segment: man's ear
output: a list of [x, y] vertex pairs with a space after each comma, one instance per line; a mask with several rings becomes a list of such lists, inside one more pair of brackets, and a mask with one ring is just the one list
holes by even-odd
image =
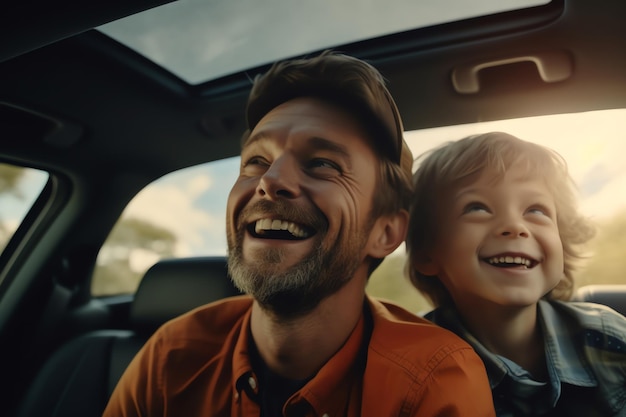
[[404, 240], [406, 236], [408, 225], [408, 213], [405, 209], [392, 215], [381, 216], [375, 222], [369, 237], [368, 254], [374, 258], [382, 258], [393, 252]]

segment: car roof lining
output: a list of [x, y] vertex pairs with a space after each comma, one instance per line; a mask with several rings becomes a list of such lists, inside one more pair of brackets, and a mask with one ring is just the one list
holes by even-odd
[[[140, 162], [152, 169], [155, 177], [183, 167], [238, 154], [240, 136], [245, 128], [244, 109], [251, 76], [265, 67], [227, 77], [200, 86], [190, 86], [171, 74], [96, 30], [88, 31], [25, 54], [0, 65], [0, 91], [2, 100], [85, 130], [84, 135], [74, 146], [55, 146], [44, 142], [40, 148], [0, 139], [0, 149], [48, 169], [73, 170], [77, 173], [92, 171], [94, 167], [107, 168], [102, 163], [114, 149], [119, 170], [132, 170], [132, 165]], [[511, 19], [513, 14], [504, 14], [500, 20], [488, 18], [501, 35], [484, 38], [478, 32], [461, 42], [452, 42], [451, 34], [457, 30], [454, 23], [423, 29], [424, 35], [413, 33], [397, 34], [395, 41], [403, 50], [392, 57], [384, 51], [384, 39], [347, 45], [340, 50], [368, 60], [378, 67], [389, 82], [389, 87], [403, 116], [405, 128], [409, 130], [562, 112], [624, 107], [626, 76], [618, 69], [626, 67], [626, 56], [607, 46], [610, 39], [626, 39], [626, 30], [620, 25], [581, 30], [585, 25], [593, 27], [593, 3], [577, 0], [565, 2], [562, 20], [552, 10], [542, 23], [533, 15], [524, 15], [520, 30], [503, 30], [503, 22]], [[557, 51], [572, 56], [574, 71], [570, 79], [555, 83], [533, 83], [531, 88], [516, 88], [520, 83], [512, 82], [509, 88], [493, 88], [471, 95], [461, 95], [454, 90], [451, 80], [452, 71], [459, 66], [478, 60], [497, 59], [546, 51]], [[495, 78], [506, 79], [506, 70], [518, 78], [526, 70], [528, 78], [537, 77], [532, 71], [512, 65]], [[160, 149], [176, 146], [179, 157], [171, 158]], [[617, 2], [611, 2], [603, 7], [614, 7], [617, 15], [626, 7]], [[596, 68], [595, 62], [615, 61], [613, 68]], [[590, 100], [594, 95], [601, 96], [603, 101]], [[100, 155], [99, 160], [91, 160], [89, 155]], [[29, 80], [29, 86], [22, 85], [24, 78]], [[98, 143], [109, 141], [103, 148]]]

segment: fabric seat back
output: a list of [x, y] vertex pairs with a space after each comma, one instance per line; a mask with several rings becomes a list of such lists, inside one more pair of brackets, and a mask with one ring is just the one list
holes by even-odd
[[149, 337], [163, 323], [196, 307], [227, 297], [240, 294], [229, 279], [225, 257], [198, 257], [162, 260], [149, 269], [141, 281], [130, 310], [131, 330], [116, 329], [93, 331], [80, 336], [66, 343], [50, 357], [34, 380], [22, 402], [16, 417], [68, 417], [72, 416], [91, 417], [100, 417], [109, 397], [127, 365]]

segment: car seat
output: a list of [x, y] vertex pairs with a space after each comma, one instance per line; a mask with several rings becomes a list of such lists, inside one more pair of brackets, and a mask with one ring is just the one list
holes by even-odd
[[161, 324], [196, 307], [226, 297], [240, 294], [229, 279], [225, 257], [198, 257], [162, 260], [149, 269], [142, 279], [130, 309], [131, 330], [114, 329], [93, 331], [80, 336], [66, 343], [54, 353], [41, 369], [25, 396], [16, 417], [68, 417], [72, 416], [91, 417], [100, 417], [114, 388], [129, 362], [150, 336]]
[[615, 285], [588, 285], [578, 288], [573, 298], [573, 301], [580, 301], [591, 302], [605, 305], [612, 308], [623, 315], [626, 315], [626, 285], [613, 284]]

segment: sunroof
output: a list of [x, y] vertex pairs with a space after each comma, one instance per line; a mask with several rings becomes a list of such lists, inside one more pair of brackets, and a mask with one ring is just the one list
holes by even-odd
[[392, 33], [474, 17], [547, 4], [550, 0], [419, 0], [324, 0], [310, 1], [288, 0], [180, 0], [98, 27], [102, 32], [134, 49], [191, 84], [196, 84], [280, 59]]

